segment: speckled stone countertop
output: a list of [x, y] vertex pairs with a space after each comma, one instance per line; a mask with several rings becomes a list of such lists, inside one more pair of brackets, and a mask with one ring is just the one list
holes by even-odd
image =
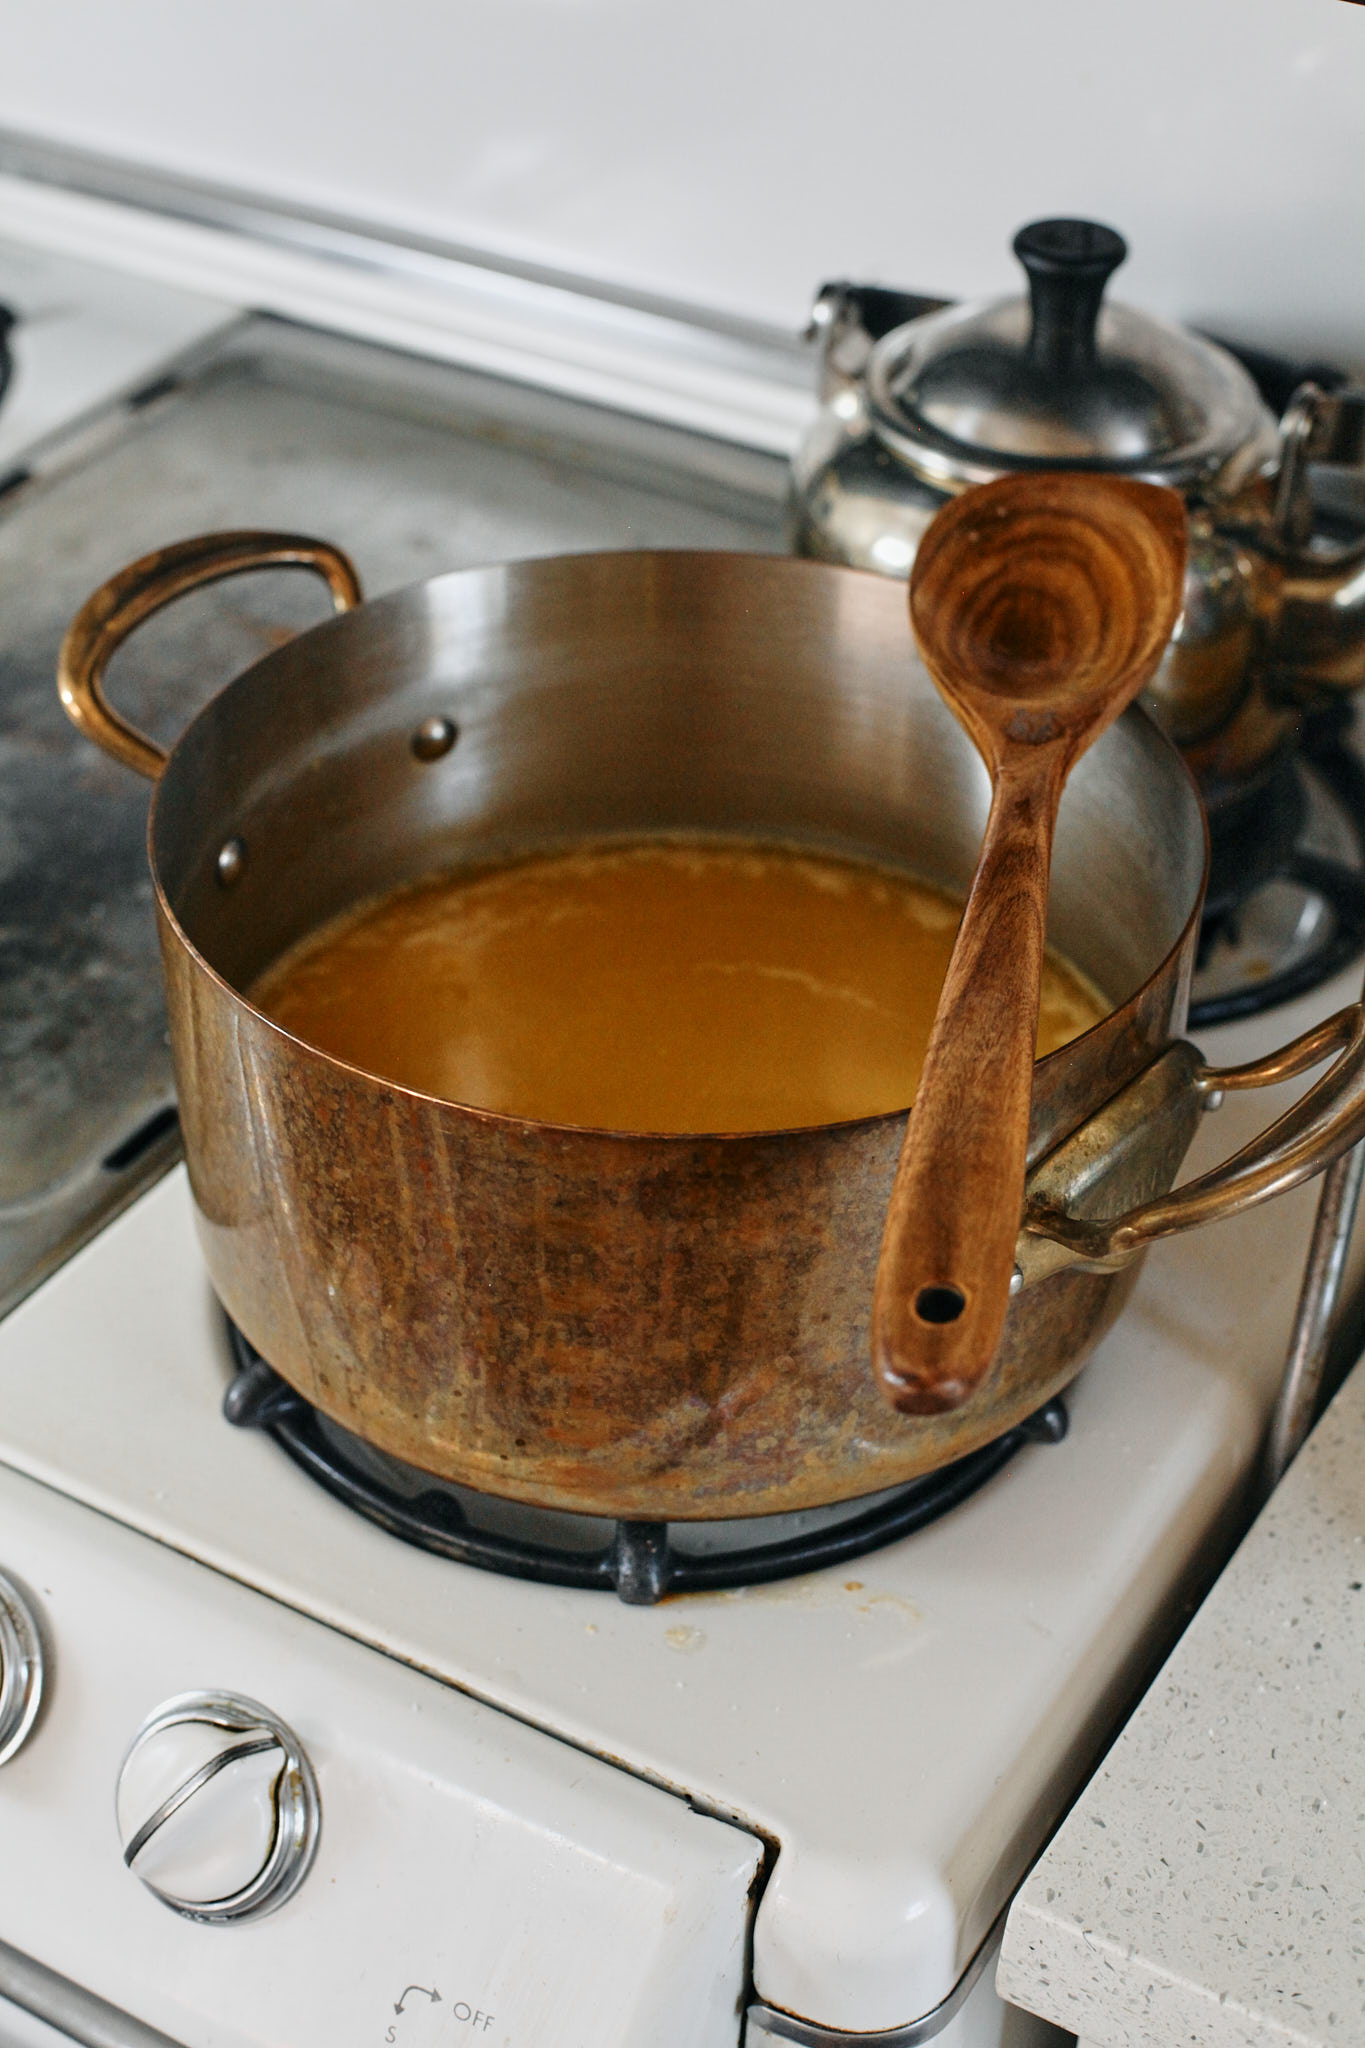
[[1365, 2043], [1365, 1368], [1352, 1374], [1012, 1906], [997, 1980], [1003, 1997], [1077, 2033], [1088, 2048], [1266, 2048], [1266, 2043], [1359, 2048]]

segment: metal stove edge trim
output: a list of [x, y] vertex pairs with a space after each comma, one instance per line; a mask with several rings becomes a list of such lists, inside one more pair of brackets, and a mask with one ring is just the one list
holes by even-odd
[[0, 1996], [85, 2048], [183, 2048], [183, 2044], [72, 1982], [42, 1963], [0, 1940]]
[[67, 256], [298, 319], [317, 320], [320, 296], [326, 300], [325, 325], [357, 337], [394, 343], [398, 326], [423, 353], [775, 454], [789, 455], [815, 410], [810, 351], [797, 333], [711, 308], [612, 290], [611, 286], [377, 223], [321, 212], [123, 161], [0, 126], [0, 178], [8, 187], [7, 236], [58, 248]]
[[746, 2024], [758, 2027], [770, 2037], [799, 2044], [799, 2048], [917, 2048], [938, 2036], [958, 2015], [1000, 1943], [1013, 1894], [996, 1917], [964, 1970], [944, 1999], [917, 2019], [890, 2029], [849, 2031], [810, 2023], [761, 2001], [751, 2002], [746, 2011]]
[[447, 279], [453, 285], [463, 284], [467, 273], [495, 279], [511, 293], [556, 293], [584, 312], [608, 307], [629, 319], [666, 325], [784, 362], [789, 377], [807, 389], [813, 352], [800, 331], [764, 320], [502, 254], [490, 249], [329, 208], [312, 206], [61, 141], [7, 124], [0, 126], [0, 170], [9, 175], [294, 248], [359, 267]]

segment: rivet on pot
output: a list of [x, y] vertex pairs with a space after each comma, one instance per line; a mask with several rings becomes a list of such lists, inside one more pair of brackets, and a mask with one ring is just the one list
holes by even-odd
[[218, 881], [225, 888], [235, 885], [241, 877], [246, 865], [247, 851], [245, 843], [241, 838], [234, 836], [226, 841], [219, 850], [215, 862]]
[[422, 722], [412, 736], [411, 749], [417, 759], [424, 762], [436, 761], [452, 749], [458, 736], [458, 728], [452, 719], [442, 716], [432, 716]]

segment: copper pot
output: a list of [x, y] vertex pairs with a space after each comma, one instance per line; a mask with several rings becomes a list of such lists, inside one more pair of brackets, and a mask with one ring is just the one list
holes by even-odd
[[[875, 857], [961, 890], [971, 873], [989, 794], [984, 769], [913, 654], [901, 587], [870, 573], [724, 552], [605, 554], [458, 572], [363, 606], [346, 557], [314, 540], [246, 533], [194, 540], [138, 562], [96, 593], [71, 625], [60, 682], [70, 715], [106, 749], [156, 780], [149, 829], [185, 1146], [203, 1250], [217, 1293], [249, 1339], [298, 1390], [351, 1432], [429, 1472], [537, 1504], [630, 1518], [701, 1518], [802, 1508], [880, 1490], [962, 1455], [1028, 1415], [1068, 1382], [1123, 1302], [1144, 1243], [1188, 1222], [1231, 1212], [1317, 1171], [1365, 1131], [1365, 1029], [1355, 1008], [1256, 1067], [1218, 1075], [1180, 1042], [1207, 859], [1202, 811], [1181, 758], [1141, 711], [1130, 711], [1078, 766], [1062, 808], [1049, 935], [1115, 1002], [1103, 1023], [1037, 1065], [1017, 1291], [988, 1382], [962, 1409], [930, 1418], [896, 1415], [874, 1387], [868, 1359], [868, 1304], [904, 1116], [758, 1135], [656, 1136], [549, 1126], [432, 1099], [356, 1071], [277, 1028], [242, 993], [281, 949], [349, 904], [450, 864], [581, 839], [678, 829], [795, 842]], [[169, 756], [126, 725], [101, 696], [102, 668], [132, 627], [182, 590], [281, 561], [317, 570], [345, 615], [303, 634], [245, 671], [193, 721]], [[1301, 1105], [1221, 1171], [1167, 1194], [1202, 1108], [1220, 1089], [1280, 1079], [1339, 1053]]]

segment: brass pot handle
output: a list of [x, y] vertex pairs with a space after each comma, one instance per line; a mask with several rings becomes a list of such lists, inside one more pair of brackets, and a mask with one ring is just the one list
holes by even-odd
[[[1027, 1200], [1019, 1244], [1027, 1283], [1073, 1264], [1098, 1272], [1120, 1269], [1156, 1240], [1213, 1220], [1234, 1216], [1311, 1179], [1365, 1136], [1365, 1002], [1337, 1012], [1270, 1056], [1240, 1067], [1222, 1070], [1205, 1066], [1190, 1047], [1173, 1048], [1189, 1058], [1188, 1088], [1203, 1107], [1214, 1107], [1224, 1092], [1271, 1085], [1308, 1071], [1334, 1055], [1330, 1068], [1291, 1108], [1221, 1165], [1181, 1186], [1110, 1219], [1079, 1216], [1049, 1197], [1043, 1184]], [[1048, 1161], [1037, 1178], [1045, 1184]]]
[[355, 568], [344, 553], [327, 542], [299, 535], [246, 530], [203, 535], [156, 551], [131, 564], [95, 591], [77, 613], [64, 638], [58, 663], [58, 691], [65, 710], [76, 727], [109, 754], [154, 782], [161, 775], [168, 753], [110, 707], [101, 687], [104, 673], [116, 650], [139, 624], [187, 591], [242, 573], [266, 567], [299, 566], [317, 574], [328, 584], [337, 613], [360, 604], [361, 592]]

